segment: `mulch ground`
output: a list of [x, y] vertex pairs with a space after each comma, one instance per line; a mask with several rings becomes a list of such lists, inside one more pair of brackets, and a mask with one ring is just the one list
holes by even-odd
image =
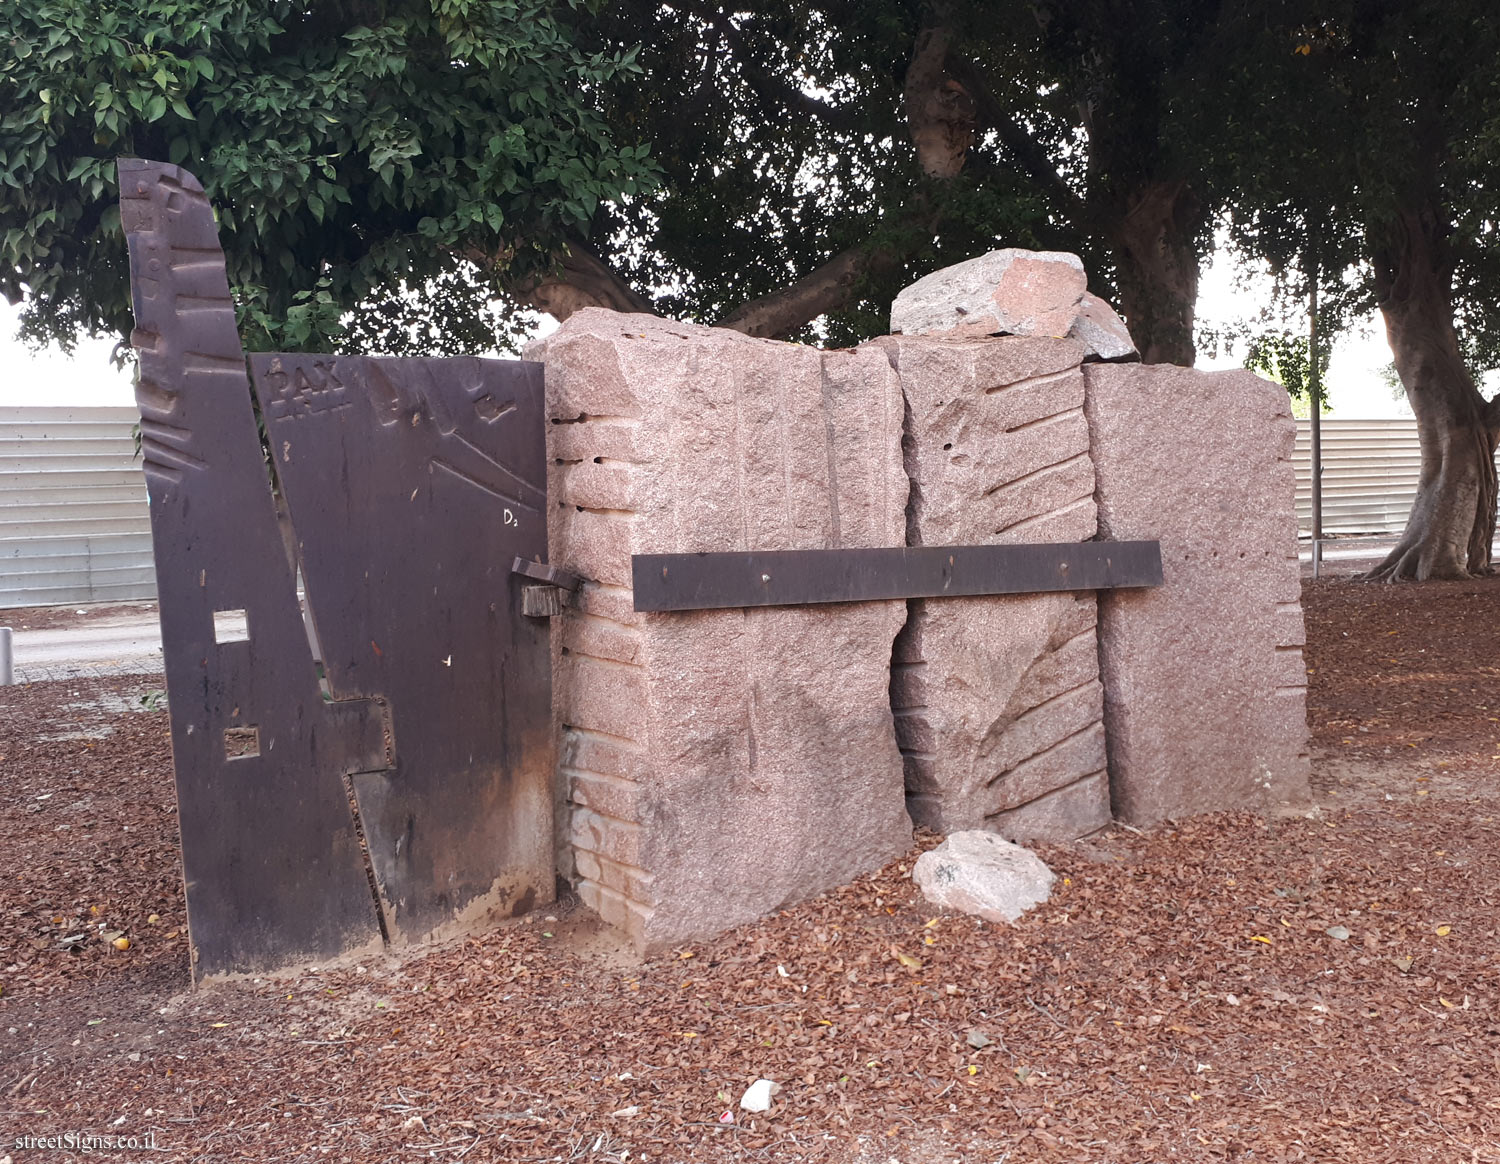
[[[429, 951], [189, 992], [166, 719], [141, 679], [41, 685], [0, 695], [0, 877], [0, 1158], [69, 1160], [69, 1152], [14, 1150], [15, 1138], [81, 1132], [154, 1138], [155, 1149], [116, 1158], [182, 1161], [809, 1161], [922, 1164], [944, 1161], [1199, 1161], [1500, 1162], [1500, 983], [1497, 755], [1500, 581], [1417, 588], [1322, 582], [1307, 590], [1311, 697], [1321, 814], [1308, 820], [1222, 814], [1040, 850], [1061, 879], [1052, 899], [1011, 928], [932, 912], [907, 878], [911, 859], [754, 925], [640, 965], [575, 905], [566, 902], [484, 936]], [[769, 1114], [740, 1112], [740, 1094], [760, 1076], [781, 1084]]]

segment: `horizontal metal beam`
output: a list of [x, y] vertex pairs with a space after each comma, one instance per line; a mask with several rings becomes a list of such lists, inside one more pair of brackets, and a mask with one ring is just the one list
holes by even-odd
[[944, 546], [632, 555], [635, 611], [656, 612], [815, 604], [821, 603], [1107, 589], [1158, 586], [1163, 581], [1160, 548], [1156, 540], [968, 546]]

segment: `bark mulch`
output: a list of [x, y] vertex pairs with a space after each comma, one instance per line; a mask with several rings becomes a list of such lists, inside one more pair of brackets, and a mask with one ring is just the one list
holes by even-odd
[[[1320, 583], [1308, 590], [1312, 707], [1323, 808], [1314, 819], [1222, 814], [1040, 850], [1061, 878], [1052, 899], [1011, 928], [934, 914], [908, 880], [911, 859], [728, 935], [640, 964], [568, 901], [494, 932], [427, 951], [188, 991], [166, 718], [140, 679], [45, 685], [1, 693], [0, 916], [0, 1159], [69, 1159], [10, 1147], [20, 1135], [154, 1135], [156, 1150], [119, 1158], [183, 1161], [809, 1161], [922, 1164], [944, 1161], [1406, 1161], [1500, 1162], [1500, 1040], [1494, 720], [1497, 586], [1490, 582], [1427, 589]], [[739, 1096], [759, 1076], [781, 1084], [770, 1114], [740, 1112]]]

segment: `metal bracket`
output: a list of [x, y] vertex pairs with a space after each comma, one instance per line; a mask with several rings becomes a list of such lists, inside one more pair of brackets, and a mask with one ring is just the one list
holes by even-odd
[[634, 609], [643, 613], [937, 597], [952, 597], [1160, 586], [1163, 578], [1158, 541], [1122, 541], [971, 546], [942, 546], [632, 555]]
[[577, 575], [558, 567], [517, 557], [512, 564], [512, 573], [522, 575], [570, 592], [578, 590], [584, 579]]
[[512, 564], [512, 573], [543, 582], [545, 585], [525, 586], [522, 590], [522, 615], [532, 618], [546, 618], [560, 615], [563, 609], [562, 592], [575, 592], [584, 581], [581, 577], [563, 569], [546, 564], [517, 557]]

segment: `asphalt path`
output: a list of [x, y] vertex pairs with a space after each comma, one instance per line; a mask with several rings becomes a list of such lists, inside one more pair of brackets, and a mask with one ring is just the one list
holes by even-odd
[[[155, 606], [80, 621], [79, 625], [37, 630], [13, 629], [13, 661], [15, 682], [26, 683], [82, 677], [158, 673], [163, 669], [160, 630]], [[0, 626], [5, 624], [5, 612], [0, 611]]]

